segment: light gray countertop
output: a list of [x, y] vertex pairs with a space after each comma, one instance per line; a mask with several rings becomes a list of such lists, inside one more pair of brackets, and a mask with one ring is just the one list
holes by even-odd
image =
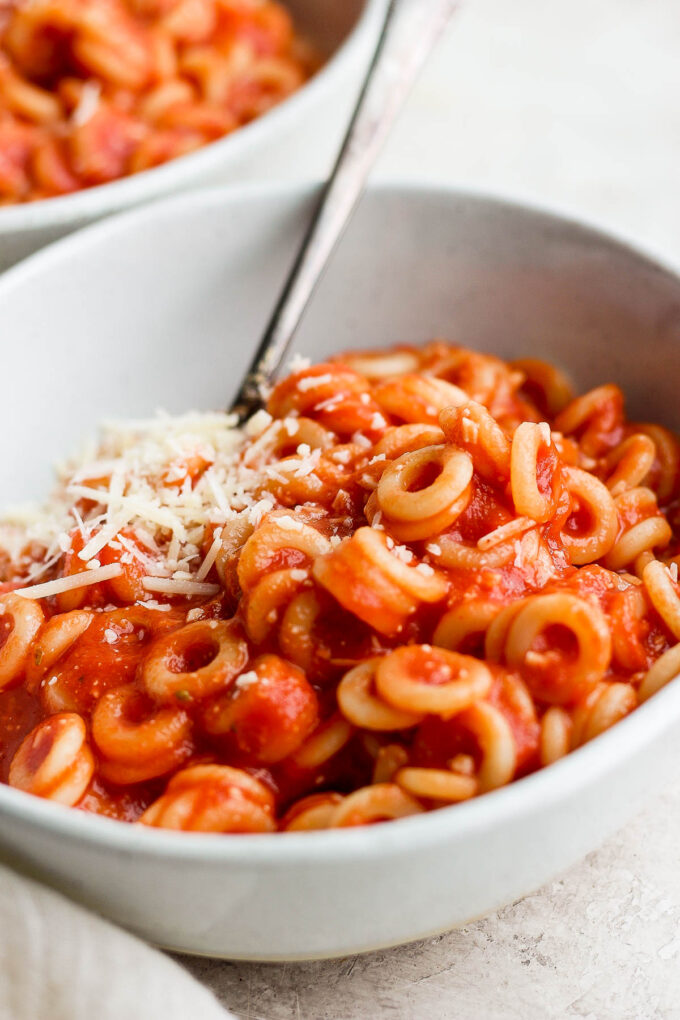
[[[465, 185], [548, 206], [594, 222], [680, 266], [680, 4], [675, 0], [502, 0], [468, 0], [418, 86], [381, 160], [376, 176], [384, 180], [411, 177], [437, 184]], [[269, 966], [185, 960], [186, 965], [242, 1017], [251, 1020], [381, 1020], [387, 1018], [479, 1020], [578, 1017], [599, 1020], [680, 1017], [680, 746], [675, 776], [660, 775], [646, 811], [589, 858], [544, 889], [486, 919], [445, 936], [393, 950], [332, 962]], [[321, 174], [329, 161], [331, 134], [301, 146], [298, 138], [278, 164], [267, 168], [267, 176], [289, 178]]]
[[572, 1017], [587, 1020], [674, 1020], [680, 1013], [680, 752], [675, 775], [660, 777], [658, 790], [650, 791], [650, 807], [600, 849], [545, 888], [489, 917], [450, 934], [395, 949], [336, 961], [277, 965], [234, 963], [185, 959], [180, 960], [243, 1020], [493, 1020], [559, 1020]]

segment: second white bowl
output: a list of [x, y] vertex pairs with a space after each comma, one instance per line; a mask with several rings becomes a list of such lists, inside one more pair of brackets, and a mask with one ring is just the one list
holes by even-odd
[[245, 183], [267, 177], [269, 164], [275, 164], [278, 174], [285, 174], [288, 167], [299, 173], [301, 152], [308, 167], [312, 144], [314, 160], [330, 161], [337, 146], [359, 78], [377, 31], [386, 0], [284, 0], [294, 17], [296, 25], [326, 61], [323, 67], [305, 86], [267, 114], [226, 137], [151, 170], [62, 197], [0, 208], [0, 272], [48, 243], [106, 215], [172, 193], [207, 184]]

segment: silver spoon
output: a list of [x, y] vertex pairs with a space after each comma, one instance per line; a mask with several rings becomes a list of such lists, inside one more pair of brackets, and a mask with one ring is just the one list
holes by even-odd
[[390, 0], [379, 39], [338, 157], [261, 341], [232, 407], [241, 423], [262, 406], [262, 386], [272, 382], [280, 369], [310, 298], [323, 273], [329, 258], [358, 201], [368, 174], [419, 72], [458, 4], [458, 0]]

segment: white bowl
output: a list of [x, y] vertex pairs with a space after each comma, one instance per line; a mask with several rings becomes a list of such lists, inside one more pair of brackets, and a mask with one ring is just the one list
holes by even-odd
[[62, 197], [0, 208], [0, 271], [52, 241], [106, 215], [168, 194], [205, 184], [242, 183], [267, 177], [267, 165], [275, 160], [279, 173], [284, 173], [288, 163], [300, 168], [300, 149], [314, 144], [315, 159], [322, 150], [325, 160], [332, 158], [355, 91], [359, 68], [364, 65], [376, 33], [386, 0], [284, 0], [299, 28], [325, 58], [325, 65], [302, 89], [262, 117], [198, 151], [148, 171]]
[[[148, 830], [94, 817], [0, 786], [0, 851], [4, 857], [154, 942], [189, 952], [248, 959], [295, 959], [346, 954], [398, 943], [461, 924], [533, 890], [596, 846], [656, 790], [680, 721], [680, 683], [671, 684], [612, 730], [547, 769], [473, 801], [426, 815], [363, 829], [266, 836], [207, 836]], [[10, 271], [0, 282], [0, 331], [4, 339], [1, 452], [7, 497], [36, 495], [49, 485], [50, 462], [70, 449], [104, 416], [140, 416], [161, 405], [172, 411], [225, 406], [243, 370], [312, 207], [313, 189], [196, 193], [123, 215], [68, 238]], [[669, 421], [677, 411], [677, 371], [680, 336], [680, 279], [625, 247], [581, 226], [539, 212], [454, 192], [391, 188], [367, 193], [305, 320], [298, 348], [318, 359], [337, 349], [426, 339], [438, 333], [504, 356], [539, 354], [569, 367], [581, 387], [612, 379], [625, 386], [633, 413]]]

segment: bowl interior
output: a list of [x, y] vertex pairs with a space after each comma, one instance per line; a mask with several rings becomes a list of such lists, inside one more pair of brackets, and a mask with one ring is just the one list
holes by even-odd
[[[79, 446], [103, 418], [149, 416], [159, 407], [171, 412], [226, 407], [249, 360], [314, 202], [314, 188], [232, 192], [215, 191], [188, 195], [97, 225], [56, 245], [8, 273], [0, 282], [0, 330], [4, 339], [4, 394], [0, 440], [5, 480], [3, 502], [17, 502], [46, 493], [54, 462]], [[558, 362], [584, 388], [612, 380], [624, 387], [631, 416], [677, 424], [677, 371], [680, 336], [680, 284], [675, 277], [626, 248], [580, 226], [505, 203], [454, 193], [388, 188], [368, 192], [333, 259], [305, 319], [295, 348], [316, 360], [341, 349], [423, 341], [437, 335], [508, 358], [532, 354]]]

